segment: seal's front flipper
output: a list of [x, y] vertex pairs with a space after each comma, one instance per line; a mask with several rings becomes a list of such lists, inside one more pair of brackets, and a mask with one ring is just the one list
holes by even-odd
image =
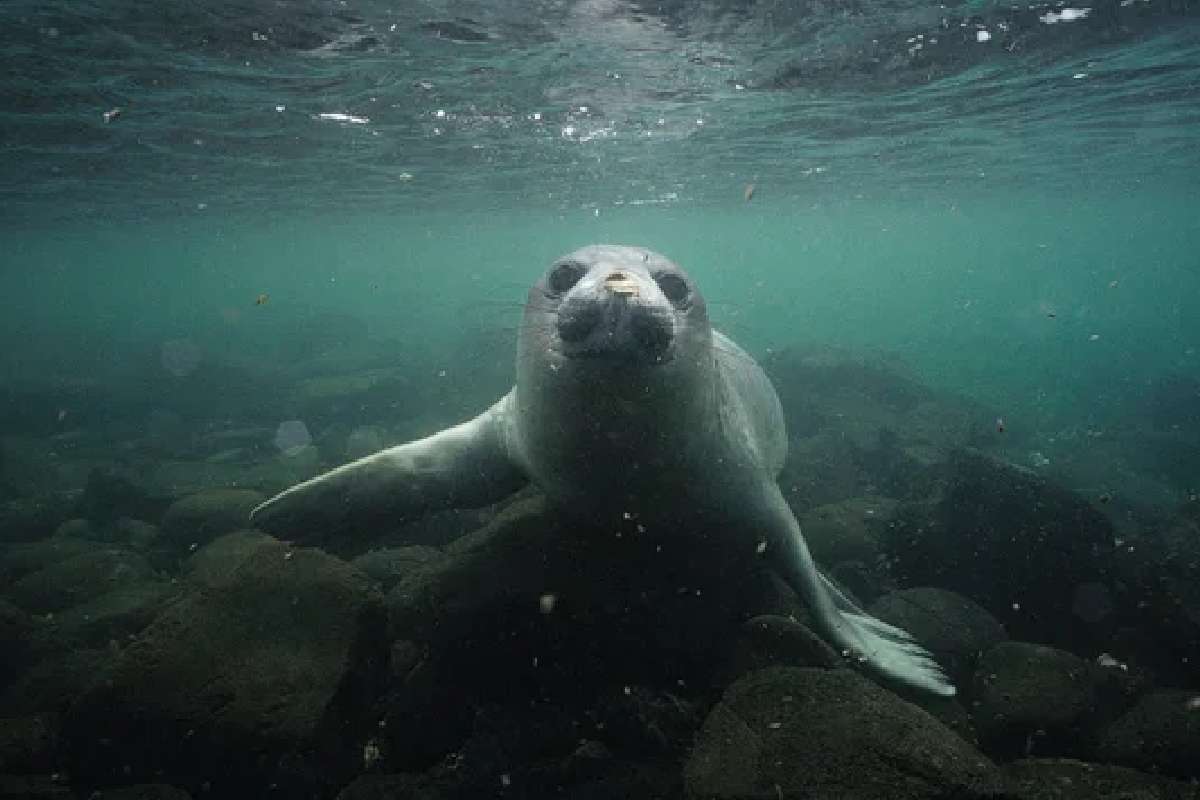
[[768, 552], [777, 570], [810, 607], [819, 630], [838, 650], [858, 661], [881, 679], [941, 696], [953, 696], [955, 689], [928, 651], [923, 648], [905, 631], [875, 618], [865, 612], [819, 572], [804, 541], [799, 525], [776, 486], [772, 485], [763, 500], [766, 514]]
[[396, 446], [345, 465], [282, 492], [254, 509], [250, 517], [252, 525], [285, 538], [303, 539], [307, 534], [337, 534], [395, 521], [438, 509], [479, 507], [500, 500], [521, 488], [528, 479], [509, 457], [505, 443], [509, 395], [476, 418], [423, 439]]

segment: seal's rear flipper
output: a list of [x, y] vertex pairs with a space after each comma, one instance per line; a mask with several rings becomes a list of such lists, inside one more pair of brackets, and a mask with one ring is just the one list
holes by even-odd
[[509, 457], [505, 443], [509, 395], [474, 419], [428, 437], [391, 448], [350, 463], [295, 486], [266, 501], [251, 512], [250, 521], [256, 527], [285, 538], [302, 539], [308, 534], [335, 534], [391, 522], [436, 509], [478, 507], [498, 501], [520, 489], [528, 479]]
[[953, 696], [956, 690], [928, 651], [923, 648], [905, 631], [868, 615], [819, 572], [804, 541], [799, 525], [777, 488], [773, 485], [763, 500], [769, 544], [768, 552], [773, 554], [775, 566], [784, 578], [810, 606], [820, 633], [845, 655], [856, 660], [881, 679], [941, 696]]

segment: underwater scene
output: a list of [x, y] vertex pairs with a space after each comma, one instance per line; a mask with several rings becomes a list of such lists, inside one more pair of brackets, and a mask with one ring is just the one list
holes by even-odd
[[1200, 7], [1195, 0], [353, 0], [6, 0], [0, 16], [0, 799], [580, 800], [1200, 800]]

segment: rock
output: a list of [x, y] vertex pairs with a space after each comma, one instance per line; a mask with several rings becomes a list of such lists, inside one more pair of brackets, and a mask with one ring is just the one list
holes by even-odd
[[46, 713], [24, 717], [0, 719], [0, 773], [19, 774], [48, 773], [54, 769], [61, 719], [56, 713]]
[[874, 562], [882, 555], [879, 540], [880, 532], [896, 506], [896, 501], [885, 497], [870, 496], [852, 498], [839, 502], [815, 507], [800, 515], [801, 526], [813, 556], [820, 564], [831, 565], [844, 561]]
[[272, 549], [282, 555], [288, 550], [288, 546], [271, 536], [256, 530], [239, 530], [216, 538], [192, 554], [184, 564], [184, 572], [192, 582], [206, 586], [214, 587], [224, 584], [246, 559], [264, 549]]
[[4, 587], [24, 576], [77, 555], [96, 552], [105, 549], [104, 545], [96, 542], [78, 539], [54, 537], [38, 541], [15, 544], [0, 549], [0, 587]]
[[741, 633], [733, 647], [728, 676], [729, 682], [745, 673], [771, 666], [807, 666], [831, 668], [843, 666], [843, 659], [833, 648], [804, 625], [787, 617], [767, 614], [754, 617], [743, 623]]
[[38, 627], [37, 622], [26, 612], [4, 600], [0, 599], [0, 653], [4, 654], [0, 661], [0, 688], [7, 684], [29, 666], [29, 660], [33, 647], [33, 640]]
[[122, 517], [142, 519], [158, 519], [169, 504], [169, 499], [156, 496], [127, 477], [108, 470], [97, 468], [90, 472], [83, 492], [74, 506], [73, 513], [101, 527], [107, 526]]
[[73, 800], [74, 796], [66, 782], [55, 775], [0, 775], [0, 800]]
[[64, 731], [71, 773], [76, 780], [101, 785], [141, 779], [168, 780], [194, 789], [199, 782], [209, 783], [214, 795], [265, 793], [270, 785], [282, 796], [317, 795], [343, 783], [362, 766], [362, 748], [374, 726], [367, 712], [385, 674], [387, 644], [381, 600], [361, 573], [321, 551], [303, 548], [284, 551], [267, 545], [248, 555], [223, 581], [197, 587], [163, 611], [122, 653], [106, 683], [94, 687], [70, 709]]
[[31, 715], [49, 711], [63, 712], [90, 688], [107, 680], [119, 652], [117, 648], [108, 647], [101, 649], [73, 649], [49, 655], [26, 670], [0, 697], [0, 706], [9, 714]]
[[399, 773], [397, 774], [365, 774], [358, 777], [338, 794], [336, 800], [415, 800], [450, 800], [459, 796], [447, 787], [447, 783], [425, 775]]
[[719, 546], [719, 537], [694, 536], [661, 542], [638, 536], [635, 527], [619, 536], [550, 513], [541, 497], [532, 497], [507, 506], [487, 527], [446, 545], [445, 557], [416, 568], [387, 594], [391, 638], [431, 644], [440, 681], [451, 681], [503, 697], [515, 682], [533, 680], [578, 697], [585, 685], [608, 686], [616, 673], [628, 682], [649, 685], [703, 685], [725, 664], [728, 646], [746, 616], [750, 597], [763, 579], [751, 551], [730, 554]]
[[169, 581], [149, 580], [120, 586], [95, 598], [55, 614], [47, 627], [61, 639], [74, 645], [98, 647], [112, 640], [123, 641], [126, 637], [141, 631], [178, 592], [177, 587]]
[[15, 604], [32, 613], [53, 613], [91, 601], [109, 592], [143, 582], [153, 577], [154, 571], [142, 555], [117, 548], [109, 547], [81, 554], [49, 565], [14, 582], [5, 593]]
[[96, 800], [192, 800], [192, 796], [187, 792], [171, 785], [159, 783], [147, 783], [116, 788], [104, 789]]
[[1097, 755], [1103, 760], [1187, 779], [1200, 778], [1200, 693], [1166, 690], [1152, 693], [1144, 697], [1132, 708], [1103, 731]]
[[55, 530], [68, 516], [66, 509], [67, 505], [62, 498], [49, 496], [19, 498], [0, 503], [0, 542], [28, 542], [43, 539], [52, 535]]
[[441, 549], [427, 546], [417, 545], [405, 547], [373, 549], [353, 559], [351, 563], [369, 577], [381, 584], [385, 591], [389, 590], [405, 576], [417, 568], [442, 557]]
[[[934, 501], [902, 504], [884, 541], [897, 579], [909, 585], [932, 585], [955, 591], [979, 603], [1000, 621], [1011, 636], [1082, 650], [1093, 649], [1101, 639], [1075, 612], [1076, 589], [1082, 584], [1103, 584], [1112, 560], [1114, 533], [1110, 522], [1083, 498], [1036, 475], [973, 452], [958, 451], [947, 466], [947, 477]], [[1107, 622], [1094, 618], [1089, 625]]]
[[126, 544], [137, 550], [146, 550], [155, 546], [159, 542], [160, 532], [158, 527], [143, 520], [127, 517], [121, 517], [111, 526], [110, 533], [112, 540]]
[[691, 746], [694, 734], [699, 728], [702, 718], [696, 703], [667, 692], [640, 686], [627, 686], [616, 692], [611, 692], [600, 698], [594, 715], [600, 732], [596, 735], [615, 752], [635, 758], [661, 758], [681, 755]]
[[250, 511], [265, 499], [259, 492], [242, 489], [207, 489], [173, 502], [162, 517], [161, 526], [164, 542], [184, 551], [193, 545], [202, 545], [221, 535], [247, 526]]
[[1003, 768], [1005, 797], [1014, 800], [1198, 800], [1200, 792], [1194, 785], [1107, 764], [1096, 764], [1067, 759], [1023, 759], [1007, 765]]
[[1005, 757], [1037, 755], [1079, 755], [1088, 748], [1091, 739], [1089, 725], [1098, 701], [1099, 668], [1067, 652], [1049, 647], [1021, 642], [1003, 642], [988, 650], [979, 661], [973, 688], [976, 726], [986, 751]]
[[65, 521], [56, 528], [53, 534], [55, 538], [78, 539], [93, 540], [97, 539], [96, 533], [91, 524], [87, 519], [79, 518], [73, 518]]
[[703, 725], [695, 747], [684, 768], [684, 780], [688, 798], [790, 798], [835, 797], [841, 800], [898, 800], [950, 796], [969, 797], [995, 780], [995, 769], [990, 762], [934, 718], [850, 670], [774, 667], [749, 674], [729, 687]]
[[964, 596], [942, 589], [922, 587], [889, 592], [868, 607], [869, 612], [876, 617], [907, 631], [930, 652], [955, 683], [961, 682], [970, 676], [981, 654], [989, 648], [1007, 638], [1002, 625], [983, 608]]

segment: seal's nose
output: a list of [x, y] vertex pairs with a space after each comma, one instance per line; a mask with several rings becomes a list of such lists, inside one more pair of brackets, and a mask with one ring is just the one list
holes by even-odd
[[615, 295], [623, 297], [637, 297], [639, 293], [639, 288], [636, 280], [624, 272], [617, 270], [609, 274], [604, 280], [604, 288]]

